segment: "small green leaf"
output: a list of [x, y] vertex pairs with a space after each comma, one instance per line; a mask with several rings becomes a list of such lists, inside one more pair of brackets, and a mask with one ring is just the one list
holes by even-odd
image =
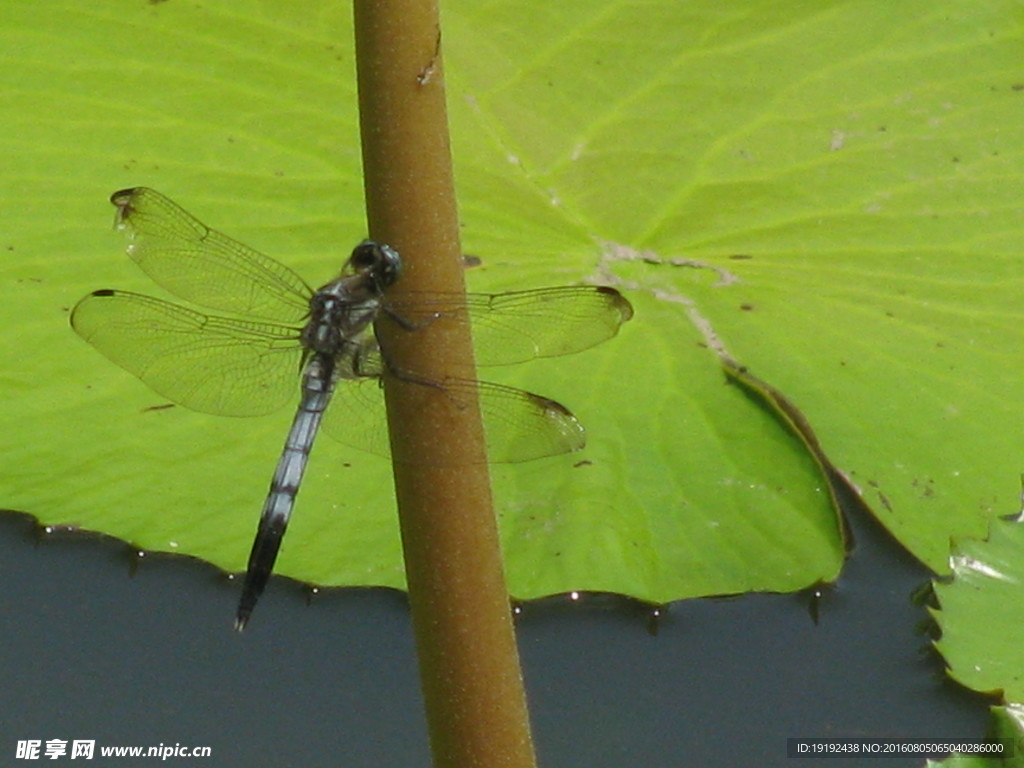
[[1024, 610], [1024, 526], [1015, 522], [995, 521], [986, 540], [969, 539], [956, 541], [950, 560], [953, 574], [951, 583], [936, 582], [935, 590], [942, 609], [935, 613], [943, 635], [935, 644], [949, 665], [951, 676], [968, 687], [987, 693], [1001, 693], [1007, 700], [1024, 701], [1024, 631], [1018, 618]]

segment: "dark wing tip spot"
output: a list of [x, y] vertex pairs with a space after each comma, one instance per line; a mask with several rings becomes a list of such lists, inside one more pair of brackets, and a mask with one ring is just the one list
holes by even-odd
[[561, 435], [561, 450], [551, 454], [575, 452], [584, 448], [586, 444], [586, 432], [583, 426], [569, 409], [557, 401], [533, 393], [529, 393], [535, 402], [545, 413], [549, 421], [557, 425], [558, 430]]
[[133, 203], [139, 195], [145, 192], [147, 188], [141, 187], [127, 188], [114, 192], [110, 198], [110, 202], [118, 209], [115, 215], [115, 226], [120, 227], [134, 214], [136, 213], [136, 209]]
[[632, 318], [634, 314], [634, 310], [630, 302], [617, 289], [606, 286], [598, 286], [597, 291], [606, 296], [610, 305], [614, 307], [618, 312], [621, 318], [620, 322], [623, 323]]
[[115, 192], [110, 196], [110, 202], [117, 207], [122, 209], [129, 208], [133, 197], [143, 188], [139, 187], [122, 189]]

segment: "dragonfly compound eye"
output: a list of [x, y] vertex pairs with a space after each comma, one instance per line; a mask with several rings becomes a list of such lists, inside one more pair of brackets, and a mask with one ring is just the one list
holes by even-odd
[[349, 259], [348, 265], [352, 272], [369, 274], [381, 289], [391, 286], [398, 278], [401, 271], [401, 260], [399, 254], [393, 249], [386, 245], [369, 240], [365, 240], [354, 249]]

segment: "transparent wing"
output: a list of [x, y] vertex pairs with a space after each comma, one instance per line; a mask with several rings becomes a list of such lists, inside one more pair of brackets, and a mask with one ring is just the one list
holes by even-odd
[[[514, 463], [572, 452], [585, 447], [585, 431], [573, 414], [557, 402], [529, 392], [492, 383], [448, 378], [442, 383], [410, 382], [437, 389], [458, 406], [467, 406], [478, 396], [484, 424], [489, 460], [494, 463]], [[325, 432], [344, 444], [385, 457], [390, 455], [383, 389], [377, 375], [338, 381], [332, 402], [325, 415], [322, 425]], [[380, 357], [371, 355], [361, 367], [364, 372], [373, 371], [380, 372]], [[429, 463], [433, 459], [428, 456], [423, 459]]]
[[72, 311], [71, 324], [75, 331], [113, 362], [141, 379], [158, 394], [193, 410], [219, 415], [252, 416], [272, 412], [296, 397], [302, 355], [297, 329], [207, 315], [150, 297], [127, 292], [102, 290], [85, 297]]
[[585, 445], [585, 430], [573, 414], [558, 402], [533, 393], [492, 383], [461, 380], [444, 384], [446, 392], [462, 401], [471, 396], [474, 391], [479, 395], [488, 448], [488, 459], [495, 463], [512, 463], [568, 453], [582, 449]]
[[117, 207], [116, 227], [129, 233], [128, 254], [154, 281], [175, 295], [204, 307], [283, 322], [297, 322], [307, 315], [311, 290], [299, 275], [284, 265], [204, 225], [183, 209], [156, 191], [141, 187], [115, 192], [110, 201]]
[[541, 357], [553, 357], [582, 351], [615, 336], [622, 324], [632, 318], [633, 310], [627, 299], [614, 289], [601, 286], [566, 286], [496, 294], [406, 294], [386, 301], [386, 312], [382, 314], [400, 327], [414, 331], [426, 324], [437, 322], [471, 323], [478, 366], [514, 364]]

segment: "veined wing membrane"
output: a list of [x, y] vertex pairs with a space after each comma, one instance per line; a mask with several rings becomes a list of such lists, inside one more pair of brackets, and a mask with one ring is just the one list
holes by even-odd
[[308, 301], [312, 291], [302, 278], [288, 267], [206, 226], [186, 211], [159, 193], [147, 188], [140, 187], [115, 192], [110, 201], [117, 207], [116, 226], [129, 234], [128, 254], [154, 281], [175, 295], [204, 307], [237, 314], [296, 324], [308, 314]]
[[232, 416], [254, 416], [273, 412], [295, 398], [296, 381], [303, 355], [295, 328], [207, 315], [150, 297], [122, 291], [102, 290], [85, 297], [72, 311], [71, 322], [75, 331], [113, 362], [138, 377], [154, 391], [183, 406], [205, 413]]
[[633, 311], [628, 301], [616, 291], [601, 286], [565, 286], [495, 294], [406, 294], [386, 302], [386, 312], [381, 316], [391, 316], [396, 323], [412, 330], [434, 322], [471, 322], [477, 364], [482, 366], [515, 364], [536, 358], [560, 356], [585, 350], [616, 335], [621, 325], [632, 317]]
[[573, 414], [558, 402], [533, 393], [492, 383], [461, 380], [445, 381], [445, 392], [466, 400], [475, 390], [479, 395], [488, 449], [488, 460], [495, 463], [515, 463], [582, 450], [585, 444], [585, 430]]
[[[493, 383], [454, 378], [432, 383], [416, 375], [403, 376], [412, 385], [436, 392], [457, 407], [469, 407], [475, 397], [479, 399], [490, 463], [515, 463], [581, 450], [585, 442], [585, 431], [573, 414], [556, 401], [525, 391]], [[339, 381], [334, 397], [322, 423], [324, 431], [339, 442], [387, 458], [390, 452], [383, 392], [379, 377], [383, 364], [378, 351], [371, 348], [364, 351], [361, 368], [366, 375], [353, 380]], [[442, 457], [423, 455], [422, 459], [425, 464], [444, 462]]]

